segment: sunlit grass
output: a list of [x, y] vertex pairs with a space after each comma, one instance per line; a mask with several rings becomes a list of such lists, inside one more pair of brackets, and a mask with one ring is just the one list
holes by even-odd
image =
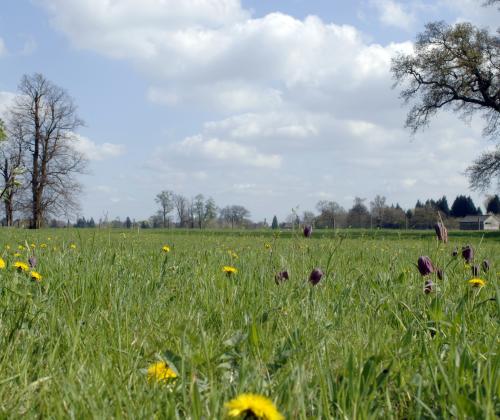
[[[309, 240], [293, 233], [279, 237], [259, 235], [138, 231], [59, 230], [41, 231], [3, 230], [0, 239], [0, 256], [6, 263], [0, 274], [0, 417], [39, 417], [224, 418], [228, 411], [223, 405], [240, 394], [250, 393], [267, 396], [287, 419], [326, 418], [493, 418], [500, 414], [498, 270], [500, 243], [478, 237], [452, 239], [448, 245], [439, 244], [432, 235], [418, 239], [379, 232], [376, 239], [352, 238], [348, 232], [319, 239], [316, 231]], [[479, 273], [485, 287], [474, 287], [468, 282], [473, 276], [460, 257], [451, 257], [452, 250], [469, 242], [476, 250], [476, 263], [489, 259], [491, 270]], [[427, 255], [446, 273], [443, 281], [433, 277], [435, 292], [423, 294], [424, 281], [415, 265], [420, 255]], [[167, 381], [148, 381], [148, 369], [161, 360], [176, 373]], [[27, 263], [34, 252], [41, 281], [33, 281], [29, 273], [12, 267], [16, 261]], [[311, 285], [308, 278], [315, 267], [325, 273], [316, 287]], [[286, 270], [290, 279], [275, 283], [275, 275]], [[235, 268], [229, 275], [224, 267]]]

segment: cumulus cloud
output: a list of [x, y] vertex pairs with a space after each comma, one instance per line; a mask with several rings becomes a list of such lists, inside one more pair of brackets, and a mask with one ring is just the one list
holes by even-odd
[[73, 146], [77, 151], [81, 153], [85, 156], [90, 160], [99, 161], [119, 156], [125, 153], [125, 149], [124, 145], [118, 144], [108, 143], [98, 144], [84, 136], [75, 133], [75, 141]]
[[408, 29], [412, 27], [415, 22], [416, 18], [413, 12], [406, 9], [402, 3], [391, 0], [372, 0], [372, 4], [378, 11], [380, 21], [384, 24], [404, 29]]
[[[190, 136], [173, 140], [157, 148], [144, 167], [155, 172], [160, 183], [167, 180], [179, 190], [194, 193], [210, 188], [217, 193], [245, 194], [252, 191], [262, 195], [270, 191], [287, 208], [295, 207], [298, 197], [350, 197], [357, 195], [370, 197], [377, 193], [398, 197], [402, 204], [414, 204], [414, 198], [463, 192], [468, 186], [462, 171], [485, 143], [480, 136], [480, 123], [474, 120], [469, 128], [450, 114], [442, 114], [427, 131], [418, 135], [412, 142], [403, 127], [406, 112], [391, 85], [390, 62], [396, 51], [411, 51], [412, 42], [380, 44], [370, 41], [354, 26], [325, 22], [315, 15], [300, 19], [278, 12], [255, 18], [236, 0], [125, 0], [118, 2], [95, 0], [37, 0], [48, 8], [54, 26], [66, 35], [76, 47], [92, 50], [108, 57], [121, 59], [134, 65], [150, 82], [148, 97], [153, 102], [171, 107], [186, 105], [208, 109], [216, 117], [194, 128]], [[409, 28], [430, 2], [415, 1], [373, 0], [370, 4], [379, 11], [379, 19], [386, 25]], [[473, 0], [440, 0], [439, 7], [459, 7], [465, 12]], [[86, 149], [105, 149], [87, 141]]]
[[233, 165], [247, 165], [256, 167], [276, 169], [280, 167], [282, 158], [278, 154], [267, 155], [260, 153], [254, 148], [216, 138], [206, 138], [201, 135], [197, 135], [184, 139], [181, 143], [176, 146], [176, 150], [180, 153], [193, 158], [199, 156]]

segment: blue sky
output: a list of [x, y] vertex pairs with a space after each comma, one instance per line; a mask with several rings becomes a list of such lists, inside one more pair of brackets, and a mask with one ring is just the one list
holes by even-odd
[[[449, 22], [466, 19], [481, 25], [496, 26], [495, 10], [478, 7], [480, 0], [405, 1], [383, 0], [338, 1], [314, 0], [112, 0], [5, 0], [0, 13], [0, 111], [7, 107], [23, 74], [39, 72], [66, 89], [74, 99], [86, 124], [80, 131], [79, 148], [90, 158], [89, 174], [83, 176], [82, 215], [144, 219], [155, 212], [154, 195], [165, 188], [191, 197], [199, 193], [213, 197], [219, 205], [245, 204], [255, 220], [283, 218], [294, 208], [313, 210], [318, 200], [335, 200], [348, 209], [355, 195], [371, 199], [378, 193], [405, 207], [414, 206], [415, 200], [468, 193], [463, 171], [474, 157], [492, 145], [481, 137], [482, 120], [474, 118], [468, 125], [449, 114], [440, 115], [426, 131], [412, 138], [403, 126], [406, 110], [391, 87], [390, 58], [398, 51], [409, 51], [416, 34], [428, 20], [444, 19]], [[478, 205], [484, 197], [473, 194]]]

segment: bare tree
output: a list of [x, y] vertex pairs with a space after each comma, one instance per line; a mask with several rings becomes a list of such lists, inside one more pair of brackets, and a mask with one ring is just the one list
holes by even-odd
[[193, 204], [194, 206], [194, 212], [196, 213], [196, 217], [198, 224], [199, 229], [202, 229], [203, 225], [205, 221], [205, 209], [204, 196], [201, 194], [199, 194], [195, 196]]
[[388, 207], [386, 204], [386, 197], [378, 195], [370, 203], [371, 216], [374, 218], [376, 226], [381, 227], [384, 221], [385, 214]]
[[167, 217], [170, 212], [174, 209], [174, 192], [167, 190], [165, 190], [156, 195], [155, 202], [159, 204], [161, 208], [160, 212], [162, 216], [163, 222], [163, 228], [167, 228]]
[[189, 203], [187, 198], [180, 194], [174, 194], [173, 199], [174, 206], [176, 211], [179, 222], [179, 227], [185, 227], [189, 219]]
[[18, 125], [10, 128], [8, 136], [0, 147], [0, 172], [3, 183], [2, 190], [0, 193], [0, 198], [3, 199], [5, 208], [5, 218], [7, 226], [12, 226], [14, 217], [15, 197], [22, 186], [22, 176], [24, 172], [23, 167], [23, 152], [24, 138], [22, 130], [22, 126]]
[[11, 111], [10, 119], [13, 125], [21, 127], [25, 134], [23, 147], [26, 154], [26, 168], [31, 189], [31, 212], [30, 228], [38, 228], [43, 224], [43, 220], [50, 215], [69, 215], [78, 208], [77, 197], [81, 189], [79, 182], [75, 179], [75, 175], [84, 171], [86, 161], [83, 155], [75, 150], [73, 143], [75, 139], [75, 130], [83, 124], [77, 115], [75, 105], [71, 97], [61, 88], [49, 81], [42, 75], [38, 73], [30, 76], [24, 74], [19, 85], [19, 94]]

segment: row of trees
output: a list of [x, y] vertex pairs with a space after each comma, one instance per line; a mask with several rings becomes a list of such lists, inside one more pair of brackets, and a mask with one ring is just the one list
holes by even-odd
[[223, 208], [219, 208], [211, 197], [206, 199], [202, 194], [198, 194], [191, 200], [181, 194], [177, 194], [169, 190], [165, 190], [156, 195], [155, 201], [160, 207], [157, 213], [150, 218], [149, 223], [152, 227], [171, 227], [174, 217], [177, 221], [177, 226], [182, 227], [198, 228], [201, 229], [208, 226], [220, 226], [228, 225], [233, 228], [248, 225], [252, 223], [249, 219], [250, 213], [246, 208], [240, 205], [231, 205]]
[[0, 174], [1, 178], [0, 197], [3, 201], [5, 213], [5, 224], [9, 226], [13, 225], [15, 211], [23, 218], [29, 218], [29, 228], [40, 228], [50, 217], [63, 216], [68, 217], [75, 212], [78, 207], [77, 197], [82, 188], [74, 176], [84, 171], [87, 159], [72, 146], [76, 138], [75, 130], [83, 124], [76, 111], [76, 107], [71, 97], [61, 88], [49, 81], [41, 73], [28, 76], [23, 76], [19, 85], [18, 94], [8, 112], [8, 116], [5, 122], [0, 120]]
[[[317, 215], [310, 211], [306, 211], [299, 215], [297, 211], [292, 212], [287, 218], [285, 222], [279, 223], [275, 215], [270, 226], [274, 229], [281, 228], [292, 228], [299, 225], [313, 225], [319, 228], [344, 228], [348, 227], [361, 228], [370, 228], [425, 229], [432, 228], [438, 219], [438, 211], [449, 227], [458, 227], [457, 219], [465, 216], [482, 214], [480, 207], [476, 207], [471, 197], [462, 195], [457, 196], [450, 209], [445, 196], [437, 200], [429, 199], [422, 201], [418, 200], [414, 208], [405, 211], [399, 204], [388, 205], [385, 197], [378, 195], [366, 205], [366, 199], [356, 197], [352, 207], [347, 211], [335, 201], [321, 201], [316, 204]], [[485, 204], [489, 213], [500, 214], [500, 198], [496, 195], [488, 198]]]

